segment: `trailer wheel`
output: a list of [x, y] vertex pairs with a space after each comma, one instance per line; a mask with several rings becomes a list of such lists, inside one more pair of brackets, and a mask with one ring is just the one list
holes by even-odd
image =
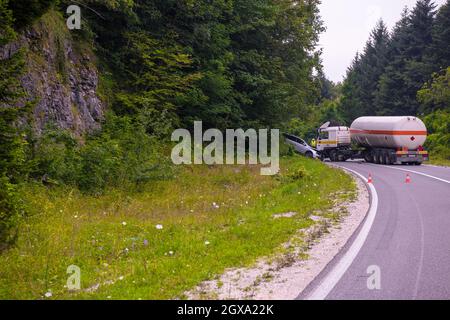
[[374, 162], [375, 164], [379, 164], [381, 163], [380, 160], [380, 155], [378, 151], [374, 151], [373, 156]]
[[388, 151], [386, 154], [386, 165], [391, 165], [395, 162], [394, 161], [390, 153]]
[[376, 164], [377, 162], [377, 156], [376, 152], [372, 152], [371, 156], [372, 160], [371, 163], [372, 163]]
[[390, 160], [389, 153], [387, 152], [382, 152], [382, 164], [384, 165], [388, 165], [390, 164]]

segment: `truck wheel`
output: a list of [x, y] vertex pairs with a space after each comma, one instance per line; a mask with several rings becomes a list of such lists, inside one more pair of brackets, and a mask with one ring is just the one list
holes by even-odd
[[336, 151], [331, 151], [330, 154], [330, 158], [331, 162], [336, 162], [337, 160], [337, 156]]

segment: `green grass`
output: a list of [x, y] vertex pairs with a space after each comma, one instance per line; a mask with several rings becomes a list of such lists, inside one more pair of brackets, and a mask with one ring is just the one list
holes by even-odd
[[[301, 229], [314, 223], [309, 217], [315, 210], [328, 210], [336, 198], [344, 199], [354, 195], [355, 186], [350, 177], [317, 161], [294, 157], [281, 159], [282, 174], [275, 177], [260, 176], [258, 166], [193, 166], [180, 168], [173, 180], [155, 182], [146, 186], [142, 192], [136, 193], [113, 190], [100, 197], [81, 195], [78, 191], [69, 189], [46, 189], [37, 185], [24, 186], [30, 215], [21, 225], [17, 245], [0, 256], [0, 299], [43, 299], [46, 292], [52, 292], [52, 299], [160, 299], [183, 298], [183, 293], [202, 281], [213, 278], [227, 268], [247, 266], [255, 262], [258, 257], [272, 255]], [[70, 292], [64, 287], [68, 278], [67, 267], [73, 264], [81, 268], [81, 291]], [[299, 212], [296, 216], [289, 218], [273, 219], [273, 215], [292, 211]], [[95, 290], [88, 290], [97, 284], [101, 285]], [[212, 202], [218, 203], [219, 208], [214, 208]], [[155, 228], [159, 224], [164, 227], [160, 230]]]
[[444, 158], [438, 157], [434, 159], [432, 158], [428, 163], [428, 164], [440, 166], [445, 166], [450, 167], [450, 160]]

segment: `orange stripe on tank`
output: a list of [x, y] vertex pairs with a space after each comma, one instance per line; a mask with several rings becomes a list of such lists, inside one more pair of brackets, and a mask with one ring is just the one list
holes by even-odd
[[398, 131], [378, 130], [368, 130], [350, 129], [351, 133], [356, 134], [360, 133], [364, 134], [383, 135], [391, 135], [395, 136], [404, 135], [418, 135], [418, 136], [422, 135], [426, 136], [427, 135], [427, 131]]

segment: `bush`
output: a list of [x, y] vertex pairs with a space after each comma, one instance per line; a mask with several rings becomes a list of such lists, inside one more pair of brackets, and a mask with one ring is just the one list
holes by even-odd
[[50, 126], [45, 129], [43, 134], [38, 140], [35, 146], [34, 155], [34, 159], [37, 164], [36, 169], [33, 174], [35, 178], [41, 179], [43, 182], [53, 184], [51, 183], [63, 182], [71, 185], [75, 185], [79, 178], [78, 174], [80, 171], [81, 161], [78, 143], [68, 131], [60, 130]]
[[285, 156], [291, 156], [295, 155], [295, 151], [294, 147], [286, 142], [284, 137], [282, 135], [280, 138], [280, 148], [279, 150], [280, 156], [284, 157]]
[[0, 252], [1, 252], [10, 246], [15, 241], [17, 234], [17, 228], [19, 220], [24, 214], [23, 204], [17, 190], [17, 186], [11, 183], [7, 177], [4, 175], [0, 177]]
[[162, 142], [147, 134], [145, 127], [128, 117], [119, 117], [109, 113], [101, 131], [88, 137], [84, 144], [80, 144], [69, 132], [52, 128], [48, 128], [36, 146], [35, 157], [37, 164], [37, 169], [34, 177], [41, 178], [45, 182], [51, 184], [59, 183], [72, 185], [84, 192], [96, 194], [102, 193], [107, 187], [119, 187], [126, 188], [138, 186], [153, 179], [163, 179], [171, 174], [169, 158], [163, 156], [164, 150]]
[[433, 158], [450, 160], [450, 111], [439, 110], [427, 115], [424, 119], [424, 121], [430, 134], [427, 139], [426, 148], [430, 151]]
[[302, 166], [296, 168], [286, 176], [292, 182], [304, 179], [309, 177], [309, 174], [307, 170]]
[[289, 133], [305, 139], [307, 141], [317, 138], [317, 131], [320, 126], [326, 122], [330, 121], [335, 124], [344, 125], [345, 121], [342, 119], [335, 101], [325, 100], [318, 105], [305, 107], [304, 114], [297, 118], [293, 118], [285, 127], [285, 131]]

